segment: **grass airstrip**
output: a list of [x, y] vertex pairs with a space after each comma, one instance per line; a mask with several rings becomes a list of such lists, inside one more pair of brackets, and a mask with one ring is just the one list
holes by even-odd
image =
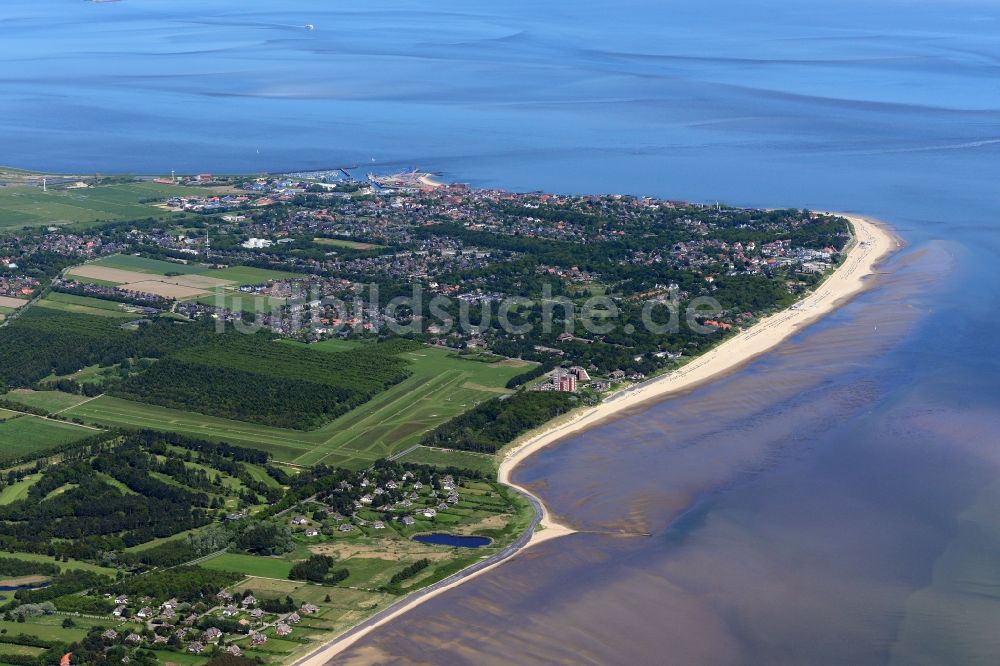
[[[313, 431], [299, 431], [249, 423], [102, 396], [65, 409], [63, 416], [98, 425], [165, 429], [194, 437], [223, 440], [270, 451], [277, 460], [300, 465], [323, 463], [351, 468], [365, 467], [375, 461], [415, 446], [424, 433], [481, 402], [508, 392], [503, 387], [510, 378], [524, 371], [526, 363], [513, 361], [491, 363], [462, 359], [453, 350], [426, 347], [401, 355], [410, 362], [411, 376], [348, 413]], [[331, 341], [312, 344], [315, 349], [341, 351], [353, 343]]]
[[[92, 398], [55, 391], [15, 390], [3, 396], [12, 401], [96, 426], [164, 429], [199, 438], [218, 440], [268, 450], [276, 460], [299, 465], [324, 463], [357, 469], [417, 445], [424, 433], [481, 402], [509, 392], [503, 387], [510, 378], [524, 371], [526, 364], [518, 361], [485, 362], [461, 358], [451, 349], [425, 347], [402, 354], [410, 363], [411, 376], [353, 410], [313, 431], [300, 431], [238, 421], [104, 396]], [[26, 454], [25, 445], [39, 451], [88, 436], [94, 431], [69, 423], [24, 416], [0, 422], [0, 445], [8, 458]], [[445, 464], [462, 462], [463, 466], [486, 469], [492, 464], [488, 457], [426, 449], [407, 453], [407, 461]], [[364, 343], [331, 340], [310, 345], [313, 349], [331, 352], [343, 351]]]

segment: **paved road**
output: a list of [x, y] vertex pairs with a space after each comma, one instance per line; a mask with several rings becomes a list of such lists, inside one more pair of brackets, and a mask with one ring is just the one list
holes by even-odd
[[425, 588], [402, 598], [331, 641], [319, 647], [293, 663], [292, 666], [299, 666], [317, 655], [330, 645], [353, 636], [371, 627], [403, 607], [408, 606], [442, 588], [463, 580], [484, 569], [511, 557], [527, 545], [539, 523], [543, 514], [541, 503], [538, 499], [515, 488], [515, 490], [532, 504], [534, 515], [527, 529], [511, 544], [499, 552]]

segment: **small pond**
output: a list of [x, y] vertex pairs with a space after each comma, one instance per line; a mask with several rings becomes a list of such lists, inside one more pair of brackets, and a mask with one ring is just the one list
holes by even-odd
[[413, 535], [412, 540], [422, 543], [455, 547], [472, 548], [478, 548], [491, 545], [492, 540], [486, 537], [478, 536], [461, 536], [444, 533]]

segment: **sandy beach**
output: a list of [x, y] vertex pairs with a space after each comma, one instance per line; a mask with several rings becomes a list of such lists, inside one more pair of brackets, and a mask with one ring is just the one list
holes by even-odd
[[[814, 291], [789, 309], [768, 316], [676, 370], [622, 390], [605, 399], [600, 405], [577, 413], [570, 419], [530, 436], [507, 452], [499, 467], [499, 481], [525, 492], [541, 512], [539, 527], [525, 544], [511, 556], [541, 542], [573, 533], [572, 529], [556, 521], [542, 502], [528, 490], [510, 481], [512, 472], [523, 461], [546, 446], [590, 428], [626, 410], [679, 393], [684, 392], [738, 369], [811, 323], [832, 311], [865, 289], [878, 264], [901, 244], [884, 226], [868, 218], [832, 212], [852, 221], [856, 238], [844, 262]], [[511, 557], [506, 558], [464, 575], [460, 572], [456, 577], [412, 596], [296, 662], [295, 666], [323, 666], [342, 651], [375, 629], [420, 604], [508, 561]]]
[[[874, 273], [875, 267], [901, 243], [883, 226], [868, 218], [840, 213], [829, 213], [849, 218], [854, 228], [855, 240], [844, 262], [814, 291], [790, 308], [766, 317], [675, 371], [624, 389], [607, 398], [598, 406], [579, 413], [572, 419], [531, 437], [508, 452], [499, 468], [499, 480], [530, 494], [527, 490], [511, 482], [510, 477], [514, 468], [529, 456], [561, 439], [583, 431], [618, 413], [648, 402], [686, 391], [738, 369], [806, 326], [832, 311], [866, 288], [866, 278]], [[541, 524], [546, 530], [538, 531], [532, 543], [573, 531], [569, 528], [554, 521], [546, 509]], [[554, 533], [546, 536], [547, 529], [552, 529]]]

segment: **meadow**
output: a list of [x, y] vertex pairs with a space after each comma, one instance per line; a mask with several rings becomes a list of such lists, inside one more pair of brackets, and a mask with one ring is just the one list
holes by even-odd
[[122, 304], [115, 302], [91, 297], [55, 292], [51, 292], [37, 302], [34, 306], [68, 312], [108, 317], [116, 317], [124, 319], [136, 319], [137, 315], [125, 311]]
[[323, 237], [315, 237], [312, 242], [320, 245], [324, 245], [364, 251], [366, 250], [383, 249], [385, 246], [370, 243]]
[[0, 422], [0, 461], [14, 460], [61, 446], [90, 436], [95, 433], [94, 429], [64, 422], [45, 419], [35, 416], [26, 415], [9, 419]]
[[29, 389], [15, 389], [2, 396], [4, 398], [25, 406], [42, 409], [50, 413], [57, 413], [86, 401], [85, 396], [56, 391], [41, 391]]
[[281, 558], [239, 554], [235, 553], [225, 553], [199, 564], [203, 568], [222, 571], [231, 571], [257, 577], [287, 579], [293, 562]]
[[491, 475], [496, 471], [496, 456], [465, 451], [419, 446], [399, 458], [399, 462], [429, 465], [440, 467], [447, 467], [451, 466], [479, 471]]
[[0, 493], [0, 505], [5, 505], [17, 501], [26, 497], [29, 489], [41, 478], [41, 474], [33, 474], [4, 487]]
[[143, 202], [150, 199], [163, 198], [179, 194], [205, 193], [205, 189], [162, 185], [147, 182], [105, 185], [81, 189], [50, 188], [44, 193], [41, 188], [29, 186], [0, 187], [0, 230], [20, 227], [74, 224], [88, 224], [96, 222], [168, 217], [170, 213]]

